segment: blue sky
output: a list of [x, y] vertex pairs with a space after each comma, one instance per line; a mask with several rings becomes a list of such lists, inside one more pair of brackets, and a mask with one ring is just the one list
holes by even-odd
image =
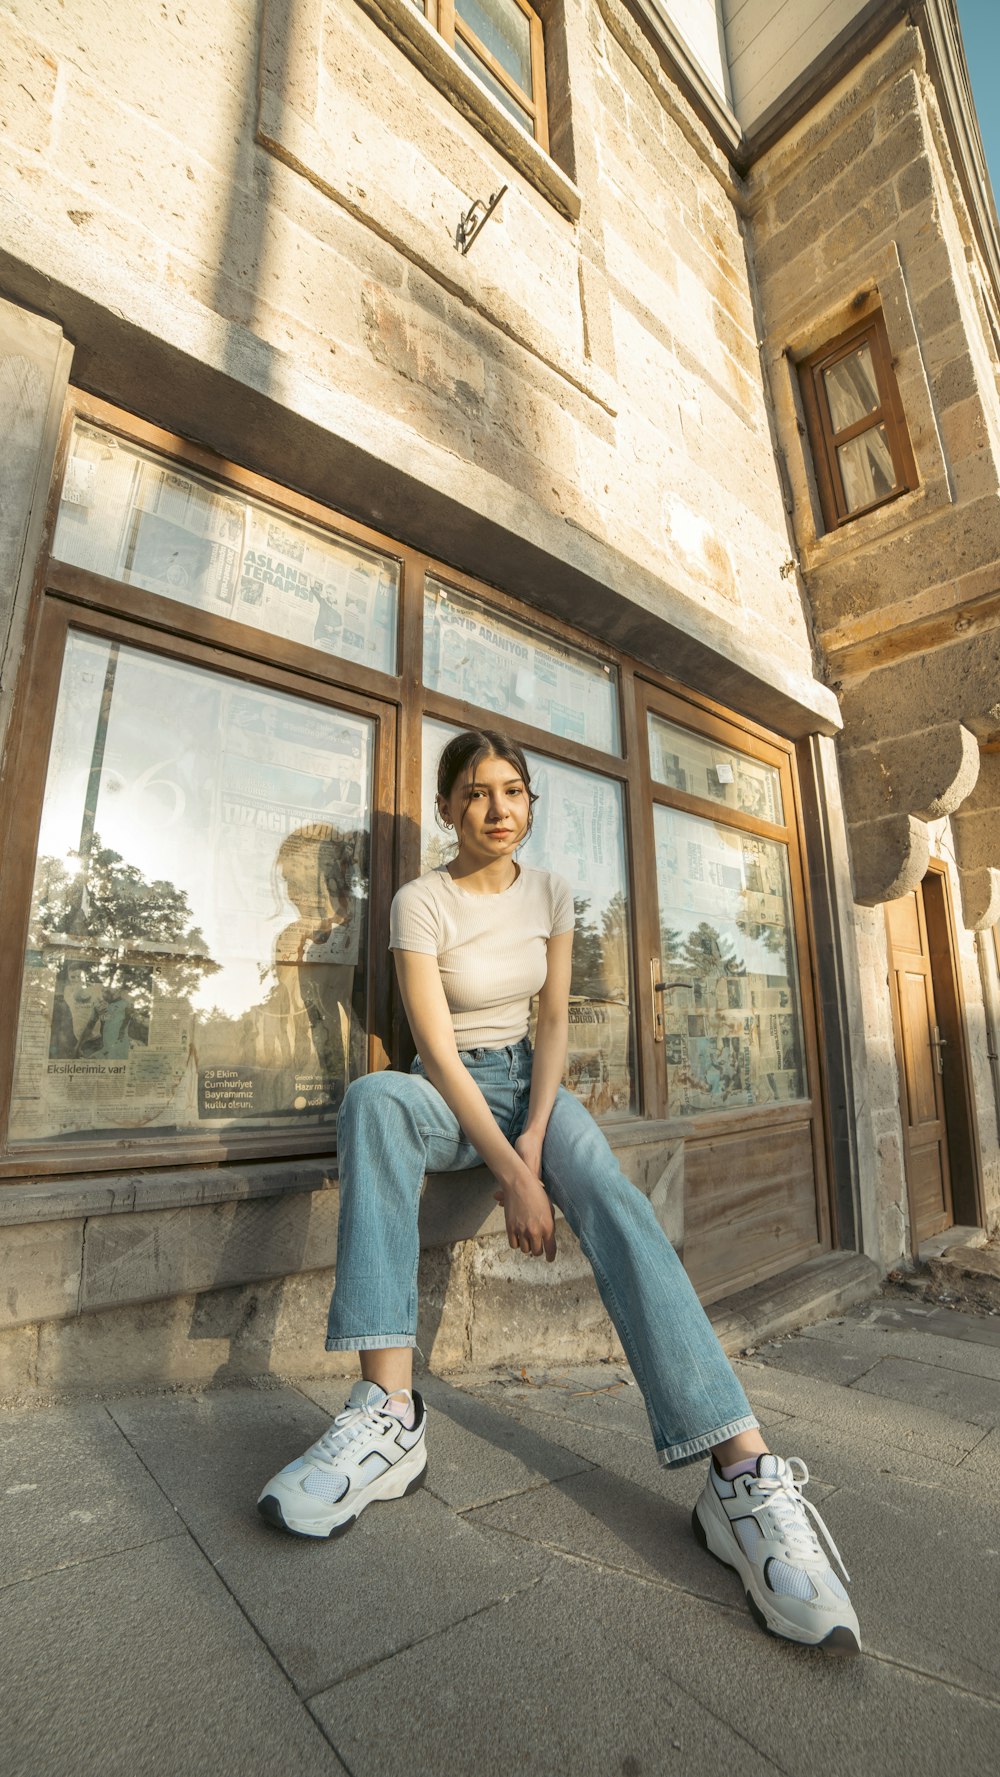
[[1000, 8], [996, 0], [957, 0], [957, 7], [979, 122], [995, 197], [1000, 208], [1000, 50]]

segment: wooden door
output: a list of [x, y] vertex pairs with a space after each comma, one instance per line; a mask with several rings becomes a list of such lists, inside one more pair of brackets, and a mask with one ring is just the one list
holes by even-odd
[[904, 1152], [914, 1249], [922, 1241], [954, 1224], [943, 1079], [942, 1044], [939, 1028], [922, 884], [918, 889], [886, 906], [897, 1058], [900, 1080], [900, 1105], [904, 1137]]

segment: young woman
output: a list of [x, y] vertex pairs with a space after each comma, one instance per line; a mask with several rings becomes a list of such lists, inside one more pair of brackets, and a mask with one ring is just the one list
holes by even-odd
[[[533, 794], [523, 750], [503, 734], [484, 729], [455, 736], [440, 757], [437, 784], [437, 815], [458, 838], [455, 860], [403, 887], [392, 902], [390, 939], [402, 998], [418, 1053], [410, 1073], [380, 1072], [353, 1081], [337, 1121], [341, 1203], [336, 1286], [330, 1311], [327, 1350], [359, 1351], [362, 1377], [328, 1432], [263, 1488], [258, 1508], [271, 1522], [303, 1536], [326, 1537], [346, 1530], [370, 1501], [403, 1497], [423, 1483], [426, 1466], [426, 1412], [411, 1382], [417, 1317], [418, 1205], [424, 1173], [487, 1164], [498, 1182], [510, 1246], [530, 1258], [556, 1259], [555, 1207], [578, 1237], [644, 1397], [659, 1459], [669, 1467], [711, 1458], [692, 1524], [699, 1543], [738, 1572], [758, 1623], [799, 1643], [857, 1650], [858, 1619], [807, 1517], [826, 1526], [802, 1496], [806, 1465], [769, 1454], [744, 1393], [647, 1198], [626, 1180], [595, 1120], [561, 1084], [566, 1062], [573, 928], [573, 895], [561, 876], [517, 863], [515, 853], [531, 829]], [[538, 994], [535, 1049], [527, 1041], [530, 1001]]]

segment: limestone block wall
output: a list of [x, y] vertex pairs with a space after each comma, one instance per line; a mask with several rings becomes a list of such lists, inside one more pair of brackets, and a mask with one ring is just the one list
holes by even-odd
[[852, 911], [853, 936], [858, 959], [867, 1091], [867, 1118], [872, 1134], [872, 1146], [866, 1157], [869, 1169], [866, 1182], [881, 1263], [887, 1268], [911, 1252], [911, 1234], [904, 1161], [898, 1078], [889, 987], [889, 963], [883, 909], [871, 909], [855, 904]]
[[[920, 33], [904, 22], [754, 168], [750, 181], [753, 243], [779, 435], [794, 503], [794, 527], [818, 640], [845, 719], [841, 751], [857, 896], [869, 904], [906, 892], [920, 880], [931, 854], [928, 823], [956, 811], [972, 796], [980, 770], [978, 746], [997, 730], [998, 649], [996, 596], [1000, 577], [1000, 316], [958, 184]], [[824, 535], [794, 364], [876, 308], [882, 309], [920, 485], [887, 505]], [[989, 925], [1000, 911], [1000, 820], [976, 823], [988, 856], [958, 853], [966, 924]]]
[[[814, 686], [809, 634], [792, 565], [782, 488], [773, 455], [740, 212], [729, 170], [622, 0], [543, 0], [550, 88], [551, 156], [545, 157], [493, 108], [488, 129], [460, 95], [441, 90], [401, 43], [427, 29], [404, 0], [223, 0], [211, 7], [137, 8], [106, 0], [7, 0], [0, 13], [6, 51], [0, 81], [0, 287], [62, 320], [77, 350], [77, 372], [100, 391], [183, 430], [186, 393], [190, 430], [278, 478], [310, 476], [310, 490], [337, 505], [332, 440], [349, 441], [435, 488], [461, 485], [467, 503], [525, 535], [537, 527], [569, 559], [597, 546], [634, 603], [692, 627], [719, 651], [756, 649], [764, 681], [785, 673]], [[285, 413], [327, 433], [330, 453], [288, 446], [284, 427], [240, 426], [240, 388], [252, 388]], [[413, 501], [397, 512], [369, 481], [341, 480], [341, 502], [384, 528], [421, 525]], [[453, 245], [460, 214], [506, 182], [509, 190], [466, 258]], [[488, 574], [463, 526], [436, 537], [438, 552]], [[211, 368], [225, 374], [230, 396], [207, 407], [196, 394]], [[178, 375], [152, 374], [166, 348], [184, 360]]]

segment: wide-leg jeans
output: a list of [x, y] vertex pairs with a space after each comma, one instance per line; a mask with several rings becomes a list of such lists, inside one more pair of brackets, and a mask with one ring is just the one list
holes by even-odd
[[[697, 1459], [717, 1444], [758, 1424], [687, 1276], [646, 1197], [625, 1178], [598, 1124], [574, 1095], [560, 1087], [549, 1121], [542, 1151], [542, 1182], [581, 1244], [645, 1400], [657, 1452], [664, 1466], [679, 1466]], [[327, 1350], [362, 1350], [414, 1347], [417, 1323], [418, 1205], [425, 1174], [474, 1167], [481, 1162], [442, 1096], [425, 1077], [418, 1059], [409, 1074], [389, 1070], [361, 1077], [348, 1086], [337, 1122], [341, 1196], [336, 1282], [328, 1323]], [[512, 1047], [461, 1052], [461, 1058], [483, 1094], [500, 1128], [512, 1143], [522, 1131], [528, 1112], [532, 1055], [527, 1039]]]

